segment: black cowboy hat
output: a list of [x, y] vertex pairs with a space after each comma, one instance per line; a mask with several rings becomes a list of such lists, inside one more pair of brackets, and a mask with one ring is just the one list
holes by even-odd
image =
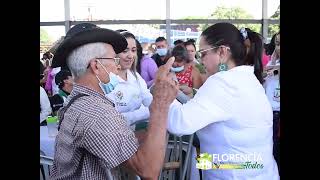
[[[127, 42], [124, 36], [123, 36], [118, 32], [109, 29], [101, 28], [97, 26], [89, 26], [85, 25], [83, 26], [79, 25], [75, 26], [69, 30], [65, 38], [61, 44], [60, 44], [55, 53], [52, 62], [52, 68], [59, 67], [66, 68], [67, 66], [66, 60], [71, 51], [80, 46], [85, 44], [97, 42], [103, 42], [111, 45], [116, 53], [117, 54], [125, 50], [127, 46]], [[69, 32], [72, 31], [72, 33]]]

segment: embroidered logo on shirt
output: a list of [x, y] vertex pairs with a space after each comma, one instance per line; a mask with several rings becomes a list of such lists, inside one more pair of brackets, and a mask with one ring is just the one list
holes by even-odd
[[280, 88], [276, 88], [274, 91], [274, 93], [273, 100], [279, 102], [280, 102]]
[[116, 102], [116, 106], [119, 106], [117, 107], [122, 106], [127, 106], [127, 104], [123, 102]]
[[280, 82], [278, 82], [278, 86], [275, 88], [273, 96], [273, 100], [279, 102], [280, 102]]
[[123, 99], [123, 95], [124, 96], [122, 91], [117, 91], [115, 94], [116, 100], [116, 104], [115, 102], [116, 106], [120, 107], [121, 106], [127, 106], [127, 103], [123, 102], [120, 101]]
[[116, 92], [116, 97], [118, 101], [121, 101], [123, 98], [123, 93], [121, 91], [117, 91], [119, 92]]

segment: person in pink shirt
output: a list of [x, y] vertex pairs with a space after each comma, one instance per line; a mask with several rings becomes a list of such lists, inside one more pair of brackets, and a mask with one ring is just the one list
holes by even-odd
[[59, 71], [60, 73], [61, 67], [58, 67], [54, 68], [48, 67], [49, 69], [47, 79], [45, 86], [45, 89], [49, 95], [49, 96], [53, 95], [58, 94], [59, 90], [58, 86], [55, 83], [55, 76]]
[[262, 63], [264, 69], [269, 61], [270, 57], [266, 54], [266, 50], [264, 47], [262, 57]]
[[47, 79], [45, 84], [45, 88], [44, 88], [50, 97], [52, 94], [52, 84], [53, 76], [51, 75], [52, 69], [49, 65], [47, 68], [48, 69], [47, 72], [48, 70], [47, 75]]

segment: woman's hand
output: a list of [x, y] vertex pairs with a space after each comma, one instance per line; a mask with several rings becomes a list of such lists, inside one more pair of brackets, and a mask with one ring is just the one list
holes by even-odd
[[189, 86], [182, 84], [184, 85], [179, 85], [179, 88], [184, 94], [189, 95], [187, 94], [192, 94], [193, 93], [193, 89], [191, 87], [187, 87]]

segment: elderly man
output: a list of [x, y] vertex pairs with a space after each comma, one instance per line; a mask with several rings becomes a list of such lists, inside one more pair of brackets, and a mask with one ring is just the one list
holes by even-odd
[[150, 179], [157, 179], [163, 164], [166, 146], [165, 142], [168, 108], [176, 96], [178, 87], [173, 80], [173, 76], [169, 71], [173, 63], [173, 59], [159, 69], [153, 93], [153, 101], [150, 107], [150, 120], [147, 134], [142, 144], [139, 144], [137, 139], [134, 133], [126, 123], [124, 117], [115, 109], [114, 105], [106, 96], [116, 85], [117, 71], [119, 60], [116, 55], [126, 49], [127, 45], [126, 39], [117, 32], [106, 29], [94, 27], [83, 31], [65, 39], [63, 43], [58, 48], [53, 61], [53, 66], [68, 66], [74, 78], [75, 83], [72, 91], [65, 102], [65, 106], [60, 109], [58, 113], [59, 123], [59, 132], [56, 138], [54, 161], [51, 171], [51, 179], [85, 179], [87, 180], [118, 179], [115, 168], [121, 166], [129, 169], [143, 178]]

